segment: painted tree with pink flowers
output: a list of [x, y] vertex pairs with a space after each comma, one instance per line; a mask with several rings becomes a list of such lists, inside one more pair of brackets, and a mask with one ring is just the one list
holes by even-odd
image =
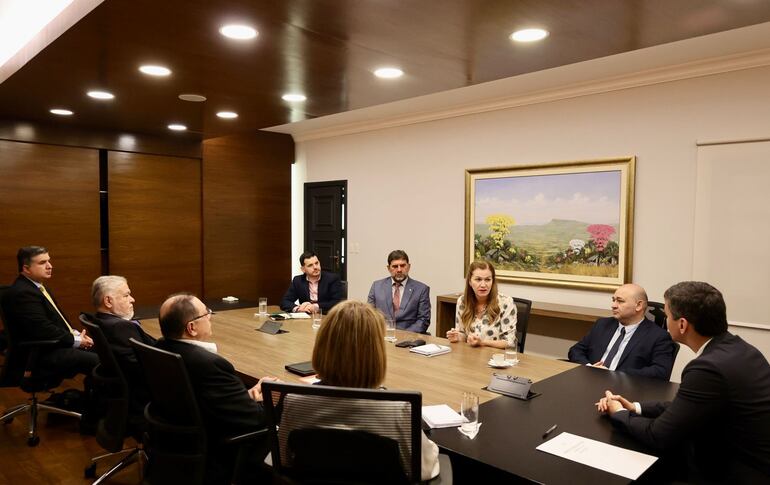
[[[615, 229], [611, 226], [604, 224], [591, 224], [586, 229], [590, 236], [590, 238], [593, 242], [597, 251], [600, 253], [604, 252], [610, 240], [611, 236], [615, 233]], [[597, 266], [599, 263], [599, 258], [597, 258]]]

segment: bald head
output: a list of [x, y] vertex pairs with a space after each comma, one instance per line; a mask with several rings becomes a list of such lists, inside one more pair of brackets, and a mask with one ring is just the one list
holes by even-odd
[[197, 308], [198, 304], [203, 305], [194, 295], [187, 293], [173, 294], [165, 300], [161, 306], [159, 314], [159, 321], [163, 338], [174, 339], [182, 338], [188, 322], [196, 317]]
[[648, 300], [646, 292], [641, 286], [634, 284], [624, 284], [616, 290], [613, 296], [611, 306], [614, 317], [620, 322], [625, 325], [631, 325], [637, 323], [643, 319], [647, 308], [647, 304]]

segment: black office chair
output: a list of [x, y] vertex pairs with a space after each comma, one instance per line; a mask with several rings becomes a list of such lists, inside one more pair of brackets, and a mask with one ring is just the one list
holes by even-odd
[[528, 323], [532, 305], [532, 300], [514, 297], [513, 300], [517, 307], [517, 319], [516, 334], [518, 345], [518, 352], [522, 353], [524, 352], [526, 337], [527, 337]]
[[52, 394], [52, 390], [60, 385], [64, 377], [47, 371], [43, 373], [38, 368], [39, 354], [49, 348], [55, 348], [59, 346], [59, 341], [22, 341], [18, 339], [19, 331], [15, 323], [5, 318], [3, 310], [5, 294], [9, 287], [0, 288], [0, 315], [7, 331], [8, 343], [4, 365], [0, 374], [0, 387], [18, 387], [30, 394], [29, 402], [8, 408], [0, 417], [3, 424], [10, 424], [15, 417], [25, 413], [29, 415], [29, 429], [27, 442], [28, 446], [33, 447], [39, 444], [40, 439], [37, 433], [37, 418], [40, 411], [81, 418], [81, 414], [76, 412], [41, 403], [36, 395], [41, 392], [48, 392]]
[[656, 302], [652, 301], [648, 301], [647, 308], [646, 317], [665, 330], [667, 330], [667, 318], [664, 311], [664, 303]]
[[[383, 484], [416, 483], [420, 481], [421, 463], [421, 393], [411, 391], [393, 391], [289, 384], [276, 382], [264, 382], [262, 388], [271, 444], [272, 462], [275, 473], [281, 478], [305, 484], [321, 483], [352, 484]], [[429, 483], [451, 483], [451, 464], [447, 455], [440, 455], [440, 475]], [[405, 436], [402, 429], [409, 429], [409, 434]]]
[[[85, 478], [95, 478], [97, 463], [102, 460], [126, 454], [121, 460], [102, 475], [93, 484], [100, 484], [127, 466], [138, 461], [141, 467], [146, 457], [141, 445], [144, 423], [143, 416], [130, 416], [130, 392], [128, 383], [101, 328], [92, 321], [89, 315], [80, 313], [80, 321], [94, 342], [94, 348], [101, 362], [92, 370], [93, 384], [104, 410], [104, 414], [97, 424], [96, 441], [109, 453], [91, 458], [91, 464], [84, 469]], [[139, 446], [123, 449], [124, 441], [127, 436], [133, 436]]]
[[[162, 350], [139, 342], [132, 338], [130, 340], [145, 374], [152, 401], [145, 407], [145, 416], [148, 426], [145, 447], [148, 457], [144, 482], [151, 485], [172, 483], [201, 484], [206, 479], [207, 455], [208, 448], [206, 432], [192, 387], [185, 367], [180, 355]], [[228, 438], [218, 445], [233, 446], [257, 439], [265, 434], [267, 429]]]

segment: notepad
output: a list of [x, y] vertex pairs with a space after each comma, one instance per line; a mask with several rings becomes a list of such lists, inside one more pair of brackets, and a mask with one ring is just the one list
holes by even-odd
[[426, 424], [431, 428], [440, 428], [455, 427], [459, 426], [464, 422], [464, 418], [460, 414], [456, 412], [446, 404], [440, 404], [442, 405], [423, 406], [422, 411], [422, 417]]
[[448, 346], [439, 345], [435, 344], [428, 344], [424, 345], [411, 348], [410, 351], [416, 353], [430, 357], [445, 354], [451, 352], [451, 348]]

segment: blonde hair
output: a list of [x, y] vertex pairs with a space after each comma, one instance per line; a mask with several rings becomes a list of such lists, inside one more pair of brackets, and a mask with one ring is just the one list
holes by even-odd
[[381, 385], [385, 377], [387, 364], [384, 337], [385, 320], [381, 314], [368, 304], [348, 299], [338, 304], [329, 312], [318, 333], [313, 351], [312, 364], [322, 382], [327, 385], [363, 388], [376, 388]]
[[492, 277], [492, 285], [488, 296], [486, 312], [491, 322], [495, 321], [501, 312], [498, 301], [498, 292], [495, 268], [489, 261], [478, 260], [472, 262], [469, 266], [467, 273], [463, 299], [464, 304], [464, 308], [461, 314], [461, 320], [466, 333], [470, 333], [470, 329], [475, 319], [476, 307], [478, 300], [470, 284], [473, 272], [476, 270], [487, 270], [491, 271]]

